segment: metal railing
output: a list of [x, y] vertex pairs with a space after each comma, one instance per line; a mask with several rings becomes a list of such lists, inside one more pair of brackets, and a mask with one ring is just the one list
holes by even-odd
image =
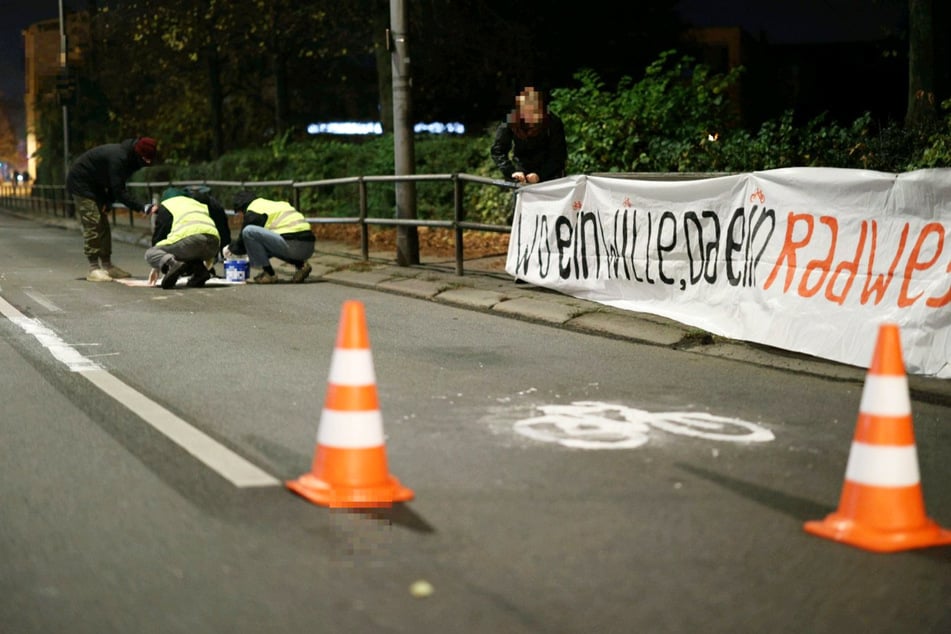
[[[464, 187], [469, 183], [511, 191], [513, 197], [518, 194], [516, 183], [467, 174], [431, 174], [426, 175], [400, 175], [360, 176], [300, 182], [291, 180], [265, 181], [226, 181], [204, 180], [129, 182], [129, 188], [146, 188], [148, 197], [154, 200], [162, 190], [170, 186], [181, 187], [199, 186], [211, 189], [258, 190], [264, 188], [289, 188], [294, 206], [303, 213], [311, 224], [359, 224], [360, 234], [360, 253], [364, 261], [369, 259], [369, 227], [397, 227], [402, 226], [438, 228], [454, 232], [455, 269], [457, 275], [464, 276], [464, 231], [510, 233], [511, 226], [467, 221], [464, 203]], [[374, 183], [395, 183], [399, 182], [446, 182], [452, 187], [453, 198], [451, 219], [447, 220], [370, 216], [368, 185]], [[0, 207], [67, 218], [74, 216], [73, 205], [63, 186], [17, 185], [2, 183], [0, 187]], [[302, 193], [309, 189], [342, 186], [355, 186], [358, 199], [356, 216], [319, 216], [315, 211], [301, 208]], [[148, 222], [141, 214], [127, 213], [129, 226], [134, 228], [137, 214], [142, 222]], [[112, 214], [112, 223], [115, 227], [119, 219], [114, 206]]]

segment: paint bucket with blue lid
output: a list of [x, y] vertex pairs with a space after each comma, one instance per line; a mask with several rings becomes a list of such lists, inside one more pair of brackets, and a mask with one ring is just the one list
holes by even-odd
[[244, 282], [247, 280], [249, 271], [249, 263], [247, 259], [229, 259], [224, 262], [225, 279], [229, 282]]

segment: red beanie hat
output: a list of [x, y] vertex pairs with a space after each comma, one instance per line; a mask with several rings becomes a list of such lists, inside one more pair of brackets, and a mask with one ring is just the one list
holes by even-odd
[[146, 137], [140, 137], [134, 145], [134, 152], [145, 160], [150, 163], [155, 159], [157, 148], [157, 143], [154, 138]]

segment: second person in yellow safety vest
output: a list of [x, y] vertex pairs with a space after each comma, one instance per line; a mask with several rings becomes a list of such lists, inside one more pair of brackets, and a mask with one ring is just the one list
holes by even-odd
[[201, 287], [211, 277], [205, 262], [214, 260], [218, 253], [220, 241], [218, 229], [210, 214], [208, 206], [189, 196], [184, 189], [168, 188], [163, 193], [156, 214], [151, 248], [146, 250], [145, 258], [152, 268], [149, 278], [150, 285], [154, 285], [162, 273], [161, 286], [165, 289], [174, 288], [181, 277], [188, 276], [187, 287]]
[[316, 238], [307, 219], [288, 202], [271, 200], [259, 197], [248, 190], [235, 194], [233, 201], [234, 212], [243, 214], [242, 227], [236, 240], [223, 250], [225, 257], [248, 254], [250, 268], [261, 268], [262, 272], [247, 281], [251, 283], [265, 284], [278, 282], [278, 278], [271, 264], [272, 257], [294, 265], [296, 270], [290, 282], [301, 283], [310, 275], [312, 268], [308, 261], [315, 251]]

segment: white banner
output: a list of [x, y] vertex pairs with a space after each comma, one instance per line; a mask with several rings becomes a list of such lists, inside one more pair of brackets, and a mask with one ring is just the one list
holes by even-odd
[[519, 194], [506, 263], [506, 272], [542, 287], [619, 308], [657, 314], [723, 337], [758, 343], [862, 367], [871, 362], [880, 323], [899, 324], [907, 372], [951, 379], [951, 169], [924, 170], [900, 174], [829, 168], [791, 168], [688, 181], [654, 181], [576, 175], [523, 188]]

